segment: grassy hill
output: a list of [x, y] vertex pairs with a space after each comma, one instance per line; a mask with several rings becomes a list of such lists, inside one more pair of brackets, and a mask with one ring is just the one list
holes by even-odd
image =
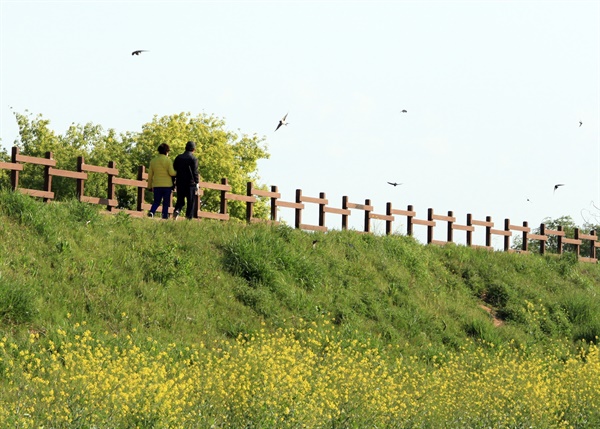
[[93, 206], [76, 202], [46, 204], [16, 193], [4, 192], [0, 195], [0, 317], [1, 329], [17, 336], [31, 329], [42, 332], [65, 323], [68, 315], [102, 331], [113, 332], [135, 328], [163, 341], [188, 342], [255, 332], [265, 324], [268, 330], [292, 325], [299, 319], [311, 321], [328, 314], [349, 338], [376, 338], [382, 344], [402, 344], [413, 352], [434, 353], [438, 350], [459, 347], [470, 336], [498, 344], [513, 340], [526, 344], [559, 338], [594, 340], [600, 333], [600, 266], [576, 262], [574, 255], [551, 256], [508, 254], [449, 245], [444, 247], [425, 246], [406, 236], [372, 236], [349, 231], [333, 231], [323, 234], [301, 232], [286, 226], [248, 225], [236, 222], [179, 222], [131, 218], [125, 215], [106, 215]]
[[[392, 360], [410, 356], [435, 369], [441, 356], [453, 356], [482, 347], [539, 350], [556, 348], [556, 343], [574, 351], [581, 340], [596, 342], [600, 333], [600, 266], [577, 262], [574, 255], [552, 256], [509, 254], [455, 246], [425, 246], [406, 236], [377, 236], [347, 231], [307, 233], [284, 226], [211, 221], [172, 221], [105, 214], [95, 206], [75, 202], [45, 204], [23, 195], [2, 191], [0, 197], [0, 346], [10, 343], [15, 350], [29, 350], [35, 341], [44, 341], [43, 356], [56, 347], [64, 330], [84, 324], [103, 345], [121, 337], [120, 346], [145, 344], [145, 338], [153, 338], [148, 352], [204, 344], [232, 345], [241, 338], [256, 338], [296, 328], [296, 339], [307, 325], [338, 339], [342, 345], [369, 344], [369, 350], [381, 350]], [[418, 421], [397, 427], [429, 427]], [[363, 423], [331, 425], [327, 427], [361, 427]], [[130, 427], [168, 427], [137, 422]], [[280, 423], [266, 424], [264, 419], [257, 427], [278, 427]], [[82, 334], [73, 334], [79, 342]], [[74, 425], [53, 427], [89, 427]]]

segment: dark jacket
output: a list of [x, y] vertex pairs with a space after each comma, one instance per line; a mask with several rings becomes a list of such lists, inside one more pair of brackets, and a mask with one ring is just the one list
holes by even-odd
[[176, 186], [192, 186], [199, 183], [198, 160], [191, 152], [185, 150], [185, 152], [177, 156], [174, 161], [173, 166], [176, 171]]

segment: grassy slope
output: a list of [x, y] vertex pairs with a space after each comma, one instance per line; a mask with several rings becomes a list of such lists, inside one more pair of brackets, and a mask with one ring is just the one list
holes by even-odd
[[[378, 237], [345, 230], [313, 235], [283, 226], [247, 225], [235, 222], [176, 222], [103, 215], [93, 206], [75, 202], [45, 204], [18, 194], [0, 192], [0, 329], [4, 334], [24, 339], [29, 331], [47, 332], [74, 321], [86, 321], [92, 331], [113, 333], [135, 329], [165, 343], [188, 343], [259, 330], [264, 322], [267, 329], [297, 324], [299, 319], [314, 320], [326, 315], [334, 320], [348, 338], [368, 339], [383, 344], [401, 344], [400, 351], [428, 356], [463, 344], [469, 336], [493, 342], [541, 343], [558, 338], [594, 340], [600, 333], [600, 266], [576, 262], [571, 254], [562, 257], [497, 253], [456, 246], [424, 246], [405, 236]], [[480, 305], [485, 304], [504, 322], [498, 327]]]

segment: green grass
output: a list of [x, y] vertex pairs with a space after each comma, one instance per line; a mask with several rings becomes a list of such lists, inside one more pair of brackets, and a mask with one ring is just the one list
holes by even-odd
[[[470, 337], [496, 344], [543, 344], [559, 339], [596, 341], [600, 333], [600, 270], [597, 264], [578, 263], [571, 255], [557, 256], [521, 255], [473, 249], [455, 245], [425, 246], [406, 236], [377, 236], [346, 231], [307, 233], [284, 226], [203, 220], [199, 222], [135, 219], [125, 215], [104, 215], [101, 208], [75, 201], [47, 204], [23, 195], [3, 190], [0, 194], [0, 330], [16, 341], [26, 341], [28, 332], [47, 332], [68, 324], [67, 319], [83, 321], [95, 332], [120, 333], [136, 330], [166, 344], [174, 342], [186, 344], [251, 334], [260, 330], [296, 326], [301, 321], [319, 320], [324, 314], [331, 318], [347, 339], [368, 340], [381, 346], [394, 345], [399, 352], [429, 357], [444, 350], [458, 350]], [[503, 322], [498, 327], [481, 305], [488, 307]]]

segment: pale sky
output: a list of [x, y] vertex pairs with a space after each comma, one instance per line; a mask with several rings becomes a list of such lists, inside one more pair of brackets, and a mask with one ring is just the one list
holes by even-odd
[[[293, 201], [298, 187], [309, 197], [326, 192], [330, 206], [341, 208], [342, 195], [359, 204], [370, 198], [376, 213], [385, 213], [386, 201], [403, 210], [410, 203], [423, 220], [429, 208], [442, 215], [451, 209], [462, 225], [468, 212], [481, 221], [490, 215], [500, 230], [505, 219], [538, 227], [543, 218], [570, 215], [577, 224], [600, 221], [600, 185], [600, 1], [66, 1], [0, 0], [0, 144], [9, 150], [18, 134], [13, 112], [42, 114], [56, 134], [63, 134], [71, 123], [93, 123], [122, 132], [137, 131], [154, 117], [184, 112], [212, 114], [224, 119], [230, 131], [264, 136], [271, 159], [259, 162], [261, 184], [278, 186], [284, 200]], [[316, 223], [316, 205], [309, 204], [303, 218], [306, 223]], [[361, 229], [364, 214], [356, 209], [350, 217], [353, 228]], [[339, 229], [341, 216], [329, 213], [327, 226]], [[293, 225], [293, 209], [281, 209], [280, 216]], [[273, 132], [280, 118], [287, 112], [289, 125]], [[435, 239], [445, 238], [445, 223], [440, 221]], [[405, 231], [405, 218], [399, 216], [394, 228]], [[384, 233], [384, 223], [374, 220], [373, 229]], [[149, 50], [138, 57], [130, 54], [136, 49]], [[455, 237], [460, 243], [465, 233], [456, 230]], [[421, 237], [426, 227], [415, 227]], [[554, 184], [565, 183], [553, 194]], [[387, 181], [404, 183], [393, 188]]]

